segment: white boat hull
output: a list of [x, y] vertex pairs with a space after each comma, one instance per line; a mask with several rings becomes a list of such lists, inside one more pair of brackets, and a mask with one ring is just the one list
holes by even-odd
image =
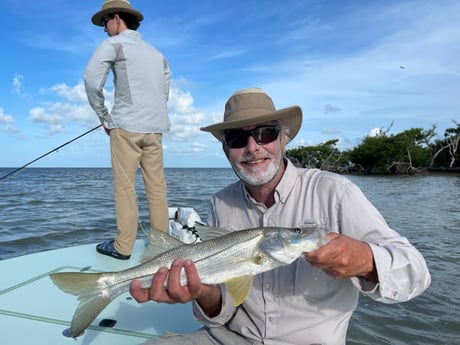
[[[69, 326], [74, 312], [78, 304], [77, 298], [61, 291], [54, 285], [48, 275], [55, 272], [88, 270], [93, 271], [118, 271], [138, 264], [145, 246], [144, 241], [137, 239], [130, 260], [122, 261], [99, 254], [95, 251], [96, 244], [77, 246], [27, 255], [0, 261], [0, 335], [1, 343], [10, 345], [39, 344], [94, 344], [115, 345], [142, 344], [145, 340], [160, 336], [167, 332], [176, 333], [184, 333], [196, 330], [201, 325], [193, 318], [190, 304], [167, 305], [152, 302], [140, 304], [130, 297], [129, 293], [122, 294], [107, 306], [85, 332], [75, 340], [64, 335]], [[111, 327], [100, 326], [101, 321], [108, 324], [113, 320], [117, 322]]]

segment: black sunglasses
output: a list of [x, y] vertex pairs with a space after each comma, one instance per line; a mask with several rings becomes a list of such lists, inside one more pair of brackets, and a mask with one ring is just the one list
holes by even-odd
[[246, 146], [248, 141], [249, 137], [252, 136], [258, 145], [264, 145], [270, 143], [274, 141], [278, 138], [280, 131], [280, 125], [265, 125], [263, 126], [259, 126], [255, 128], [250, 130], [234, 129], [224, 131], [222, 139], [225, 144], [230, 148], [242, 148]]
[[109, 21], [114, 18], [115, 14], [110, 14], [106, 16], [102, 19], [102, 23], [104, 27], [106, 27], [108, 22]]

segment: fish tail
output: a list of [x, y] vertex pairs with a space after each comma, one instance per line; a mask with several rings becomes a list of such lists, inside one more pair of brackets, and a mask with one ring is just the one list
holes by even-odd
[[92, 296], [85, 296], [84, 298], [80, 298], [81, 301], [77, 308], [71, 321], [70, 334], [73, 338], [75, 338], [82, 334], [87, 327], [94, 321], [99, 313], [113, 300], [114, 296], [106, 295], [96, 295], [96, 293]]
[[99, 283], [101, 277], [103, 277], [103, 273], [62, 272], [50, 274], [51, 281], [64, 292], [78, 296], [80, 302], [72, 318], [70, 330], [70, 335], [75, 338], [82, 334], [84, 331], [104, 308], [116, 297], [109, 293], [103, 293], [107, 287]]
[[93, 273], [71, 272], [60, 272], [51, 274], [50, 273], [50, 277], [54, 284], [63, 291], [70, 294], [77, 296], [84, 292], [89, 290], [93, 290], [98, 288], [98, 281], [101, 277], [103, 273]]

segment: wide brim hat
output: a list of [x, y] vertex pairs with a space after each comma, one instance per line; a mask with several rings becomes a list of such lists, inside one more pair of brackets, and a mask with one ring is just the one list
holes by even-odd
[[139, 22], [143, 20], [143, 17], [142, 13], [132, 8], [130, 2], [127, 0], [105, 0], [102, 6], [102, 9], [96, 13], [92, 16], [91, 20], [93, 24], [99, 26], [103, 26], [102, 22], [104, 17], [108, 15], [113, 13], [117, 13], [121, 12], [128, 13], [136, 17]]
[[251, 88], [234, 92], [225, 105], [225, 110], [222, 122], [212, 125], [200, 128], [203, 131], [209, 132], [220, 141], [225, 130], [238, 128], [260, 124], [273, 121], [279, 121], [283, 127], [288, 129], [287, 136], [291, 140], [296, 136], [300, 129], [302, 122], [302, 109], [298, 106], [293, 106], [276, 110], [272, 100], [261, 88]]

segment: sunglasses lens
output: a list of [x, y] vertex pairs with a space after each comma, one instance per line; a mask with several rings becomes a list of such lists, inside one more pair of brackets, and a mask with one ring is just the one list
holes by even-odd
[[249, 131], [239, 130], [229, 130], [231, 131], [227, 131], [224, 135], [224, 140], [226, 144], [229, 148], [241, 148], [246, 146], [248, 139], [251, 134]]
[[279, 134], [279, 127], [277, 126], [266, 126], [264, 127], [259, 127], [255, 129], [253, 135], [257, 143], [262, 145], [270, 143], [277, 139]]
[[251, 136], [255, 139], [256, 143], [260, 145], [264, 145], [272, 142], [277, 139], [280, 131], [280, 127], [276, 125], [271, 125], [267, 126], [263, 126], [257, 127], [251, 130], [229, 130], [224, 133], [223, 139], [226, 144], [229, 148], [242, 148], [246, 146], [249, 138]]

